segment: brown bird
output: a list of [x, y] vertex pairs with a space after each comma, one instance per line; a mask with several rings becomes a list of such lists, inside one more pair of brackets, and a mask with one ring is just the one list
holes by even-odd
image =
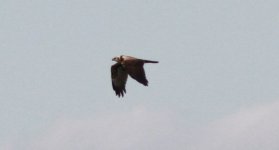
[[140, 59], [134, 57], [122, 55], [121, 56], [112, 58], [112, 61], [116, 61], [117, 63], [111, 66], [111, 71], [112, 85], [113, 89], [118, 97], [122, 96], [123, 97], [126, 92], [125, 86], [127, 81], [128, 75], [137, 81], [145, 86], [148, 86], [148, 80], [146, 79], [145, 72], [143, 67], [145, 63], [158, 63], [158, 61], [155, 61]]

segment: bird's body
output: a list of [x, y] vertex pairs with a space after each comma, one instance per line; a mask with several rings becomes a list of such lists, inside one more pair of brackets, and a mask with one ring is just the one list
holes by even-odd
[[140, 59], [134, 57], [122, 55], [118, 57], [114, 57], [112, 60], [117, 62], [117, 63], [111, 66], [111, 70], [112, 86], [117, 96], [121, 96], [123, 97], [126, 92], [125, 86], [127, 81], [128, 75], [140, 83], [146, 86], [148, 85], [148, 80], [146, 79], [145, 72], [143, 67], [145, 63], [158, 63], [158, 61], [155, 61]]

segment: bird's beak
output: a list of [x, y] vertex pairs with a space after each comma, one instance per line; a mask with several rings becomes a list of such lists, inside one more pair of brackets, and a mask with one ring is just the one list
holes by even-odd
[[112, 61], [115, 61], [115, 58], [112, 58]]

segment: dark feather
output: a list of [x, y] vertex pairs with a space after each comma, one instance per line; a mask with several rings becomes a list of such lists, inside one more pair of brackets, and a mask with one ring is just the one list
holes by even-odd
[[126, 92], [125, 86], [127, 81], [128, 75], [124, 68], [123, 67], [120, 63], [117, 63], [111, 66], [111, 73], [112, 85], [113, 89], [118, 97], [122, 96], [123, 97]]
[[143, 66], [143, 61], [142, 63], [138, 63], [135, 65], [129, 65], [125, 66], [125, 68], [128, 74], [134, 79], [140, 83], [146, 86], [148, 85], [148, 80], [146, 78], [145, 72]]

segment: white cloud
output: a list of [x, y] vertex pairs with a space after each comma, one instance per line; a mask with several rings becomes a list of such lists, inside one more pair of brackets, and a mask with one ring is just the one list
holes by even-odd
[[199, 150], [205, 149], [210, 150], [258, 150], [266, 149], [271, 150], [275, 150], [279, 149], [279, 145], [278, 141], [279, 137], [279, 120], [278, 116], [279, 112], [279, 103], [277, 102], [267, 105], [259, 106], [248, 109], [244, 109], [223, 119], [217, 121], [207, 126], [201, 133], [198, 137], [200, 140], [199, 144], [195, 148]]
[[[59, 121], [36, 139], [30, 140], [32, 141], [25, 145], [19, 149], [38, 150], [62, 150], [60, 149], [74, 150], [78, 149], [87, 150], [97, 149], [104, 150], [140, 150], [153, 149], [168, 150], [172, 149], [181, 150], [244, 150], [263, 150], [261, 149], [275, 150], [279, 149], [279, 119], [277, 116], [279, 113], [279, 103], [277, 102], [271, 104], [258, 106], [247, 109], [244, 109], [209, 124], [205, 124], [203, 128], [196, 129], [190, 128], [180, 123], [180, 120], [187, 120], [187, 118], [178, 117], [176, 113], [165, 111], [160, 111], [148, 110], [140, 106], [129, 112], [120, 112], [112, 114], [99, 114], [89, 119], [65, 119]], [[9, 150], [18, 150], [8, 144]]]
[[14, 150], [15, 149], [13, 143], [11, 142], [12, 140], [8, 141], [1, 141], [0, 148], [2, 150]]
[[43, 134], [41, 138], [35, 140], [28, 145], [26, 149], [55, 150], [60, 150], [62, 149], [73, 150], [79, 149], [86, 150], [98, 149], [103, 150], [128, 150], [132, 149], [136, 150], [149, 149], [161, 149], [175, 147], [177, 143], [173, 142], [176, 130], [174, 123], [175, 117], [171, 112], [158, 112], [150, 111], [141, 107], [139, 107], [130, 112], [121, 112], [114, 114], [103, 114], [95, 115], [96, 118], [85, 120], [87, 119], [61, 120], [58, 122], [45, 134]]

